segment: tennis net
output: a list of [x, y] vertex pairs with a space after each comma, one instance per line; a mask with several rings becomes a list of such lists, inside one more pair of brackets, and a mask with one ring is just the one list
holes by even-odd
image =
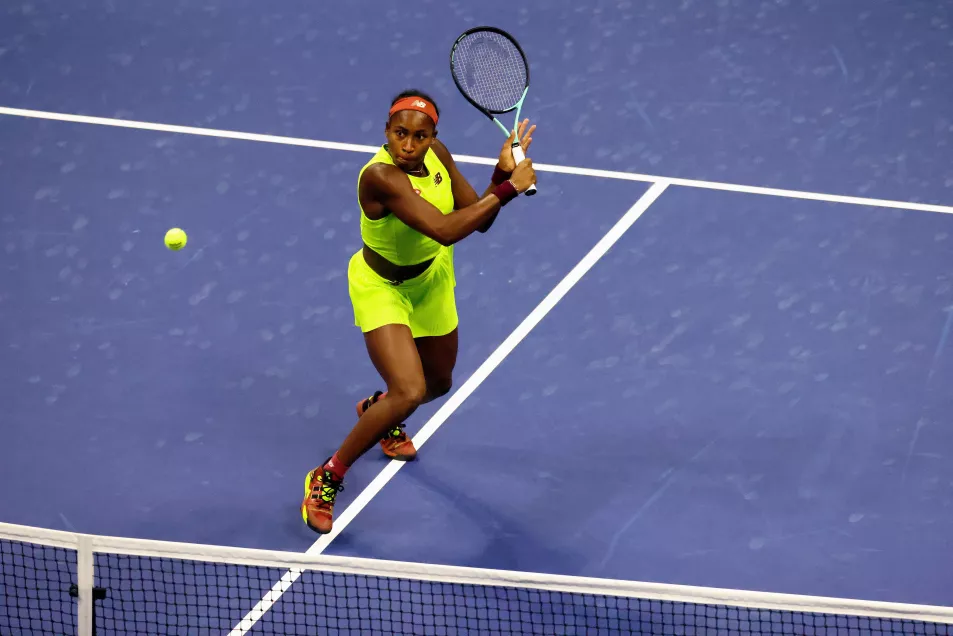
[[894, 634], [953, 635], [953, 608], [892, 604], [514, 572], [105, 537], [39, 529], [0, 523], [0, 634], [228, 634], [600, 634]]

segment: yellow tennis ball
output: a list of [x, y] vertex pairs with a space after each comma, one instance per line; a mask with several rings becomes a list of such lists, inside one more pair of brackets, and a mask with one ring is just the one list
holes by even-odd
[[165, 234], [165, 243], [168, 248], [175, 251], [182, 249], [187, 244], [187, 235], [181, 228], [172, 228]]

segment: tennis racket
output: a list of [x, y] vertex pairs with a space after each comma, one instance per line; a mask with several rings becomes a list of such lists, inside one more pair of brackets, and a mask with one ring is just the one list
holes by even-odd
[[[470, 28], [460, 35], [453, 44], [450, 55], [450, 66], [453, 79], [460, 92], [472, 105], [497, 124], [507, 138], [511, 132], [495, 117], [515, 110], [513, 131], [517, 130], [522, 106], [529, 88], [529, 66], [524, 52], [513, 36], [499, 28], [487, 26]], [[517, 136], [512, 145], [512, 153], [517, 164], [526, 158]], [[536, 186], [532, 185], [524, 194], [530, 196], [536, 194]]]

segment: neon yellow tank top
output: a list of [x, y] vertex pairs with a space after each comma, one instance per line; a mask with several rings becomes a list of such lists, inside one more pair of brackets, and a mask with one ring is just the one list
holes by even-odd
[[[360, 225], [362, 238], [365, 244], [375, 252], [396, 265], [414, 265], [435, 257], [444, 246], [407, 225], [391, 213], [381, 219], [375, 220], [367, 218], [358, 198], [358, 205], [361, 211]], [[418, 194], [446, 215], [453, 212], [454, 204], [450, 177], [447, 170], [431, 148], [425, 154], [424, 163], [429, 173], [426, 177], [407, 176], [412, 186]], [[363, 173], [368, 167], [376, 163], [384, 163], [395, 165], [385, 145], [363, 166], [358, 176], [358, 184]]]

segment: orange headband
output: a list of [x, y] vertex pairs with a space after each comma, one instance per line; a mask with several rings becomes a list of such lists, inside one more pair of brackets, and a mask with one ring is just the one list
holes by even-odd
[[436, 108], [428, 101], [420, 97], [412, 96], [401, 99], [392, 106], [389, 112], [389, 116], [393, 116], [397, 112], [401, 110], [415, 110], [424, 113], [430, 117], [436, 126], [438, 119]]

